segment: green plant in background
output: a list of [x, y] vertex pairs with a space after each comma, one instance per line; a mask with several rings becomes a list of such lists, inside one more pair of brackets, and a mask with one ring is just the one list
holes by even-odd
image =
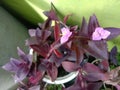
[[62, 90], [62, 85], [47, 85], [46, 90]]
[[[70, 1], [65, 0], [2, 0], [2, 4], [4, 7], [9, 8], [9, 10], [13, 11], [19, 16], [23, 18], [31, 23], [35, 25], [39, 23], [39, 22], [43, 22], [46, 18], [43, 14], [42, 12], [45, 10], [49, 10], [51, 6], [51, 1], [55, 7], [57, 11], [58, 16], [61, 18], [64, 18], [62, 17], [68, 14], [70, 14], [72, 15], [68, 21], [67, 23], [71, 25], [75, 25], [76, 24], [81, 23], [81, 20], [83, 16], [88, 19], [89, 16], [93, 14], [95, 14], [100, 22], [100, 24], [104, 27], [110, 27], [108, 26], [116, 27], [120, 27], [120, 17], [119, 19], [120, 11], [117, 9], [120, 8], [120, 1], [118, 0], [90, 0], [92, 1], [84, 0], [68, 0]], [[120, 43], [119, 41], [120, 37], [118, 37], [118, 39], [114, 39], [113, 41], [108, 42], [109, 46], [109, 51], [115, 44], [118, 48], [118, 51], [120, 51], [119, 47], [118, 47]], [[77, 18], [74, 18], [75, 17]]]

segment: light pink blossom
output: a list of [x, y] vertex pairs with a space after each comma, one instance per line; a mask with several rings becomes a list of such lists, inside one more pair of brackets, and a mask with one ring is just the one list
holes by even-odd
[[65, 27], [61, 29], [62, 35], [61, 39], [60, 40], [61, 45], [62, 44], [68, 41], [69, 38], [72, 34], [72, 32], [70, 32], [69, 28], [65, 28]]
[[98, 40], [105, 39], [109, 36], [111, 32], [110, 32], [106, 30], [101, 27], [97, 27], [93, 33], [92, 36], [92, 40]]

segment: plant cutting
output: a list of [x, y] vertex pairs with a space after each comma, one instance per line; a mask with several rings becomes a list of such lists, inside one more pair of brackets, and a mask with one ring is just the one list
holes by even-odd
[[[39, 27], [35, 29], [29, 29], [29, 32], [30, 38], [26, 40], [26, 44], [32, 51], [32, 53], [25, 54], [19, 47], [17, 48], [18, 52], [18, 54], [20, 58], [18, 59], [11, 58], [9, 62], [3, 66], [3, 69], [14, 73], [13, 76], [15, 82], [20, 84], [19, 85], [17, 89], [18, 90], [43, 90], [45, 87], [44, 82], [51, 84], [62, 84], [67, 83], [67, 82], [72, 80], [74, 83], [68, 87], [64, 86], [60, 89], [67, 90], [97, 90], [111, 88], [111, 90], [115, 89], [118, 90], [120, 89], [119, 80], [120, 82], [119, 75], [119, 71], [120, 69], [118, 61], [116, 57], [117, 53], [117, 47], [113, 47], [111, 51], [108, 51], [107, 41], [112, 39], [120, 35], [120, 28], [108, 27], [103, 28], [105, 27], [100, 26], [98, 21], [95, 15], [90, 16], [88, 24], [86, 21], [84, 17], [83, 18], [82, 23], [80, 27], [78, 25], [72, 26], [68, 26], [66, 23], [70, 15], [65, 16], [63, 20], [60, 20], [53, 9], [49, 10], [51, 11], [47, 11], [43, 13], [47, 16], [47, 18], [44, 23], [39, 24]], [[69, 74], [64, 76], [59, 77], [58, 78], [59, 74], [57, 74], [62, 72], [60, 68], [63, 68], [65, 72]], [[66, 82], [64, 82], [65, 77], [66, 78], [70, 78], [71, 76], [73, 77]], [[23, 79], [27, 79], [26, 83]], [[110, 67], [113, 66], [113, 68]], [[58, 82], [60, 83], [55, 83]]]

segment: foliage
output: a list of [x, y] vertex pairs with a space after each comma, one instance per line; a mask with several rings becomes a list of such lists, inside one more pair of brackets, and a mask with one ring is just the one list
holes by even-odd
[[[89, 20], [88, 25], [87, 23], [85, 19], [86, 18], [83, 18], [81, 27], [79, 29], [77, 25], [73, 26], [68, 26], [67, 27], [66, 22], [69, 17], [69, 15], [65, 16], [65, 18], [61, 22], [58, 18], [56, 14], [53, 9], [49, 11], [43, 13], [48, 17], [44, 23], [39, 24], [39, 27], [35, 29], [30, 29], [29, 32], [30, 38], [26, 40], [26, 45], [33, 49], [33, 54], [32, 58], [31, 55], [26, 55], [22, 50], [18, 48], [18, 55], [20, 56], [20, 60], [16, 60], [11, 59], [11, 61], [4, 65], [3, 68], [11, 72], [15, 73], [14, 77], [15, 82], [17, 80], [22, 86], [18, 87], [18, 90], [26, 90], [24, 89], [33, 90], [38, 90], [43, 87], [39, 86], [39, 85], [43, 78], [46, 73], [49, 76], [52, 81], [56, 80], [56, 79], [58, 75], [58, 68], [61, 66], [68, 72], [78, 71], [79, 72], [75, 80], [73, 85], [66, 88], [63, 87], [63, 90], [99, 90], [103, 85], [108, 84], [115, 86], [118, 90], [120, 89], [119, 82], [119, 72], [120, 68], [119, 66], [117, 67], [118, 63], [115, 58], [117, 50], [114, 46], [110, 53], [107, 47], [107, 41], [112, 39], [120, 35], [120, 28], [108, 27], [103, 28], [100, 26], [98, 21], [95, 15], [92, 15]], [[28, 80], [27, 84], [21, 81], [26, 77]], [[110, 64], [114, 65], [115, 69], [110, 70]], [[90, 55], [91, 56], [95, 58], [91, 61], [93, 62], [89, 61], [89, 60]], [[104, 32], [107, 36], [104, 37]], [[54, 23], [54, 25], [51, 24]]]

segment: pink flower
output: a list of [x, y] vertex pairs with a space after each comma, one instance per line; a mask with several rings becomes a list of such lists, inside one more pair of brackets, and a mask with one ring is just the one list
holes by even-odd
[[70, 32], [69, 28], [65, 28], [65, 27], [61, 29], [62, 35], [61, 39], [60, 40], [61, 45], [62, 44], [68, 41], [69, 38], [72, 34], [72, 32]]
[[97, 27], [93, 33], [92, 36], [92, 40], [98, 40], [105, 39], [109, 36], [111, 32], [110, 32], [106, 30], [101, 27]]

